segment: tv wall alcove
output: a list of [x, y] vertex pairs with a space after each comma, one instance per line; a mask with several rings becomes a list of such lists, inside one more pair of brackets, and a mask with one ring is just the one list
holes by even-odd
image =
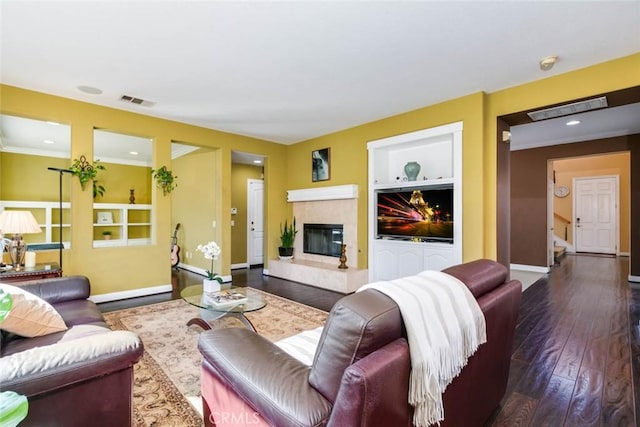
[[[439, 270], [462, 262], [462, 121], [450, 124], [367, 142], [369, 166], [368, 174], [369, 260], [369, 281], [390, 280], [415, 274], [428, 269]], [[409, 166], [405, 172], [405, 165], [414, 161], [421, 166], [416, 177]]]

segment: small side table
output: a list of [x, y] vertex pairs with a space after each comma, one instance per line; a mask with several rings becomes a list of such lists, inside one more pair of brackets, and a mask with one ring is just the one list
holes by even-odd
[[54, 263], [49, 263], [47, 264], [36, 264], [36, 266], [27, 268], [23, 267], [19, 272], [13, 269], [6, 270], [2, 269], [0, 272], [0, 281], [5, 283], [23, 281], [35, 280], [56, 277], [61, 277], [62, 271], [58, 264]]

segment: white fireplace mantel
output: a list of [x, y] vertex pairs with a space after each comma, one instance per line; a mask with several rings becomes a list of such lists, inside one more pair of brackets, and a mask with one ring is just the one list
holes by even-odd
[[345, 185], [322, 187], [291, 190], [286, 191], [288, 195], [287, 202], [294, 202], [317, 201], [328, 200], [351, 199], [358, 198], [358, 185], [354, 184], [348, 184], [350, 185]]

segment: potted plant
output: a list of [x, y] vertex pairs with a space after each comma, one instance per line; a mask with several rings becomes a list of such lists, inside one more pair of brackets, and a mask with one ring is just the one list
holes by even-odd
[[151, 169], [152, 178], [156, 180], [157, 187], [162, 189], [165, 196], [178, 186], [176, 181], [178, 177], [173, 175], [172, 171], [168, 170], [166, 166], [163, 166], [156, 170]]
[[211, 270], [206, 270], [206, 279], [203, 280], [203, 288], [205, 292], [212, 292], [219, 291], [223, 282], [223, 278], [218, 274], [213, 271], [214, 265], [214, 260], [217, 260], [219, 255], [221, 254], [221, 249], [215, 241], [211, 241], [204, 245], [199, 244], [196, 248], [196, 250], [202, 252], [205, 259], [211, 260]]
[[93, 197], [103, 196], [106, 187], [98, 184], [97, 175], [99, 170], [107, 170], [104, 165], [100, 164], [100, 160], [97, 160], [92, 163], [89, 163], [83, 154], [79, 159], [75, 159], [70, 168], [73, 175], [78, 177], [83, 191], [85, 190], [86, 184], [90, 181], [92, 181], [93, 191]]
[[298, 231], [296, 228], [296, 220], [294, 216], [292, 223], [289, 225], [286, 219], [284, 225], [280, 224], [280, 236], [281, 244], [278, 249], [280, 259], [293, 259], [293, 253], [295, 236]]
[[112, 235], [112, 232], [108, 230], [106, 230], [102, 232], [103, 238], [106, 240], [110, 240]]

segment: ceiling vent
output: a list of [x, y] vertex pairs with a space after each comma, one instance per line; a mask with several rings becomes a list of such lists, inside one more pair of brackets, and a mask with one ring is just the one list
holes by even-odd
[[143, 99], [127, 95], [123, 95], [120, 97], [120, 101], [121, 101], [137, 105], [141, 105], [147, 107], [151, 107], [155, 105], [155, 102], [148, 101]]
[[526, 113], [532, 120], [537, 121], [554, 118], [575, 114], [607, 107], [607, 101], [605, 96], [578, 102]]

